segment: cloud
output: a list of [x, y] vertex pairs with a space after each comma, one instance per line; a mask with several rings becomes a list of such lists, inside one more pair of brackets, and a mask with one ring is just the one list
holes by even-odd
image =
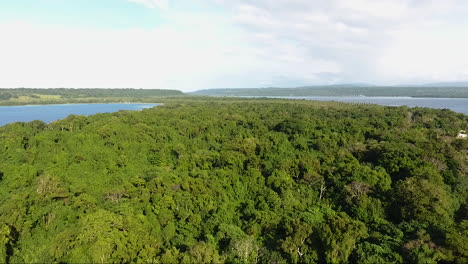
[[130, 0], [150, 7], [166, 9], [163, 23], [151, 29], [86, 29], [23, 23], [0, 24], [0, 76], [0, 86], [59, 87], [121, 87], [172, 88], [184, 90], [192, 90], [204, 88], [229, 87], [294, 86], [355, 82], [371, 82], [379, 84], [461, 80], [468, 80], [468, 58], [464, 49], [468, 44], [468, 20], [464, 17], [468, 10], [468, 2], [457, 0], [260, 0], [193, 0], [196, 6], [174, 6], [168, 9], [168, 1]]
[[159, 8], [163, 10], [168, 10], [169, 8], [169, 0], [128, 0], [128, 1], [136, 3], [141, 4], [149, 8]]
[[468, 31], [467, 27], [460, 25], [452, 25], [449, 27], [443, 25], [427, 25], [425, 29], [423, 26], [413, 28], [409, 27], [392, 32], [394, 41], [386, 48], [386, 52], [378, 59], [378, 66], [385, 74], [387, 79], [395, 79], [408, 82], [434, 82], [450, 80], [453, 81], [464, 81], [468, 80], [468, 53], [464, 52], [468, 44]]
[[[301, 71], [300, 67], [308, 67], [309, 73], [319, 76], [318, 82], [326, 83], [335, 82], [372, 82], [383, 83], [403, 79], [412, 74], [427, 72], [426, 76], [436, 76], [435, 72], [439, 72], [439, 76], [451, 79], [456, 78], [445, 70], [444, 65], [435, 61], [440, 61], [460, 67], [464, 65], [464, 58], [451, 55], [464, 52], [461, 46], [450, 44], [461, 40], [456, 32], [446, 38], [445, 42], [436, 41], [438, 37], [442, 37], [435, 29], [436, 25], [442, 28], [452, 28], [459, 23], [468, 26], [468, 21], [461, 21], [468, 10], [468, 4], [460, 0], [315, 0], [258, 0], [254, 2], [241, 0], [213, 0], [216, 4], [232, 10], [232, 22], [242, 29], [244, 41], [257, 48], [261, 57], [269, 56], [271, 63], [279, 64], [283, 61], [289, 60], [284, 68], [292, 66]], [[430, 53], [436, 50], [432, 43], [437, 43], [451, 49], [446, 59], [441, 59], [448, 50], [438, 49], [434, 57]], [[399, 72], [397, 65], [403, 65], [400, 74], [391, 74], [388, 72]], [[419, 49], [419, 44], [433, 47]], [[466, 34], [460, 26], [458, 34]], [[322, 70], [334, 74], [318, 74]], [[425, 45], [423, 41], [432, 41]], [[426, 59], [431, 57], [435, 60]], [[426, 53], [422, 54], [423, 49]]]
[[1, 76], [0, 86], [13, 87], [100, 87], [104, 88], [113, 87], [128, 87], [194, 89], [206, 87], [205, 77], [216, 68], [222, 69], [225, 64], [222, 59], [226, 59], [226, 56], [222, 56], [224, 44], [220, 43], [211, 29], [199, 30], [190, 32], [168, 27], [162, 27], [151, 30], [134, 29], [109, 31], [99, 30], [73, 29], [56, 26], [45, 26], [22, 23], [0, 24], [0, 34], [3, 40], [0, 44], [0, 72]]

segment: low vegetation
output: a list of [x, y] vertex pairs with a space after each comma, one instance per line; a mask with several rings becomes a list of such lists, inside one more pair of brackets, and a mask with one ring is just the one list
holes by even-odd
[[71, 89], [67, 88], [51, 89], [15, 88], [17, 89], [0, 89], [0, 105], [13, 105], [36, 104], [53, 104], [76, 103], [100, 103], [145, 102], [152, 102], [156, 101], [162, 97], [173, 96], [179, 96], [184, 95], [181, 91], [173, 90], [147, 89]]

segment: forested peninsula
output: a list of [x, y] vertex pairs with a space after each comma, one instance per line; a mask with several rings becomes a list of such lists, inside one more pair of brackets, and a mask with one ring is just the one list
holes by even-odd
[[40, 121], [10, 124], [0, 128], [0, 262], [11, 263], [349, 263], [468, 263], [468, 140], [456, 138], [460, 130], [467, 130], [468, 116], [447, 110], [291, 100], [257, 99], [176, 98], [159, 101], [165, 105], [139, 111], [123, 111], [86, 117], [72, 115], [65, 119], [46, 124]]
[[37, 104], [56, 104], [79, 103], [119, 103], [130, 102], [134, 103], [153, 102], [161, 97], [174, 96], [180, 96], [185, 94], [183, 92], [176, 90], [152, 89], [134, 89], [130, 88], [126, 89], [108, 89], [58, 88], [43, 89], [27, 88], [21, 88], [1, 89], [0, 87], [0, 105], [14, 105]]

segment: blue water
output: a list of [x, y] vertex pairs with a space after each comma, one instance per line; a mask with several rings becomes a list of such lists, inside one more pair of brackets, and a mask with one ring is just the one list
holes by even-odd
[[391, 106], [399, 106], [420, 107], [424, 107], [440, 109], [450, 109], [450, 110], [468, 115], [468, 98], [424, 98], [402, 97], [375, 97], [353, 96], [312, 96], [292, 97], [270, 96], [266, 96], [269, 98], [276, 98], [299, 99], [311, 100], [326, 101], [334, 101], [356, 103], [376, 104], [380, 105]]
[[[50, 122], [64, 118], [71, 114], [80, 115], [90, 115], [98, 113], [102, 113], [115, 112], [121, 110], [140, 110], [146, 108], [151, 108], [159, 104], [139, 104], [76, 104], [54, 105], [40, 105], [18, 106], [0, 106], [0, 126], [18, 121], [27, 122], [35, 120], [41, 120], [45, 122]], [[267, 96], [270, 98], [278, 98], [299, 99], [325, 101], [335, 101], [355, 103], [378, 104], [378, 105], [395, 106], [424, 107], [444, 109], [444, 108], [468, 115], [468, 98], [423, 98], [401, 97], [372, 97], [350, 96], [343, 97], [335, 96], [315, 96], [293, 97], [285, 97]]]
[[48, 123], [60, 119], [64, 118], [71, 114], [78, 115], [92, 115], [98, 113], [105, 113], [116, 112], [120, 110], [141, 110], [145, 108], [149, 108], [159, 105], [157, 104], [128, 103], [122, 104], [124, 103], [118, 104], [74, 104], [52, 105], [39, 105], [17, 106], [0, 106], [0, 126], [11, 123], [20, 121], [23, 122], [29, 122], [35, 120], [40, 120]]

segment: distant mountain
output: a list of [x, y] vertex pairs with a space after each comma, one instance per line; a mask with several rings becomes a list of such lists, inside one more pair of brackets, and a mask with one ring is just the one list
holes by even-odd
[[429, 87], [468, 87], [468, 81], [464, 81], [462, 82], [442, 82], [434, 83], [424, 84], [420, 86]]
[[394, 96], [417, 97], [440, 97], [463, 98], [468, 98], [468, 86], [463, 86], [459, 83], [460, 86], [451, 85], [429, 86], [381, 86], [354, 84], [346, 84], [315, 86], [310, 86], [291, 88], [249, 88], [211, 89], [201, 90], [189, 93], [193, 95], [224, 96], [277, 96], [286, 97], [309, 96]]
[[295, 87], [297, 88], [313, 88], [332, 87], [344, 87], [342, 88], [351, 87], [368, 87], [375, 86], [377, 85], [366, 83], [342, 83], [340, 84], [321, 85], [299, 86], [301, 87]]

